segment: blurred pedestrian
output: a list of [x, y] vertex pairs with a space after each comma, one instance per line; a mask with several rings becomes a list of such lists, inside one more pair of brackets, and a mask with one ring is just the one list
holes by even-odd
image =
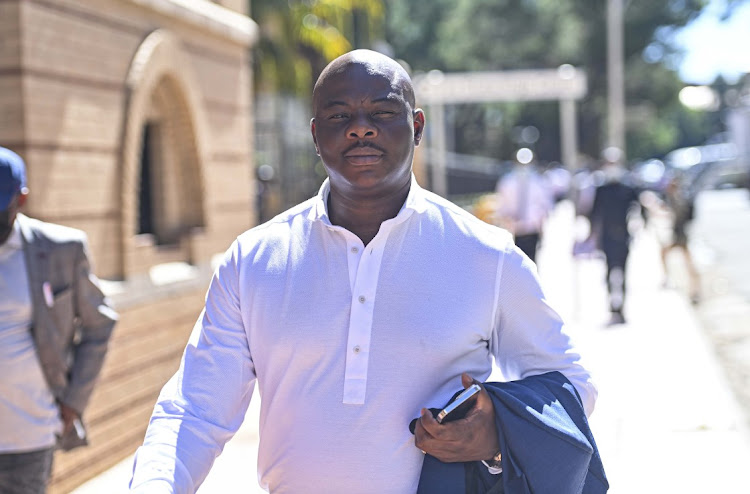
[[51, 470], [55, 446], [67, 450], [86, 444], [85, 430], [81, 420], [104, 359], [109, 338], [116, 320], [116, 314], [108, 305], [90, 268], [85, 234], [81, 231], [32, 219], [18, 212], [29, 195], [23, 159], [11, 150], [0, 147], [0, 377], [0, 494], [39, 494], [45, 492]]
[[664, 199], [659, 205], [670, 215], [671, 231], [671, 236], [661, 250], [661, 256], [665, 274], [665, 284], [669, 284], [668, 254], [676, 249], [682, 252], [688, 276], [688, 290], [691, 302], [696, 305], [700, 300], [700, 281], [698, 272], [695, 266], [691, 252], [688, 245], [688, 229], [691, 222], [694, 218], [694, 200], [684, 176], [675, 172], [668, 182], [664, 191]]
[[626, 294], [626, 268], [631, 238], [629, 227], [630, 213], [639, 207], [639, 191], [626, 181], [626, 174], [621, 160], [622, 152], [616, 148], [608, 148], [602, 153], [603, 159], [602, 171], [605, 182], [596, 188], [593, 203], [589, 217], [591, 228], [590, 237], [604, 254], [607, 268], [606, 272], [611, 316], [609, 324], [621, 324], [625, 322], [623, 311]]
[[559, 163], [552, 163], [543, 173], [543, 177], [547, 181], [552, 199], [555, 204], [565, 199], [569, 198], [572, 184], [572, 175], [569, 170]]
[[[508, 233], [481, 221], [446, 200], [419, 187], [412, 172], [414, 150], [422, 138], [425, 122], [407, 72], [391, 58], [368, 50], [355, 50], [334, 60], [322, 72], [313, 90], [312, 138], [328, 175], [317, 196], [241, 235], [228, 250], [209, 287], [205, 307], [194, 328], [177, 374], [166, 384], [155, 407], [144, 442], [137, 452], [130, 492], [196, 492], [214, 460], [242, 422], [257, 379], [261, 398], [258, 479], [269, 492], [316, 493], [416, 493], [426, 453], [445, 462], [474, 461], [490, 476], [501, 470], [500, 441], [492, 399], [484, 387], [465, 418], [440, 425], [425, 407], [443, 405], [457, 390], [489, 377], [494, 359], [508, 380], [559, 370], [574, 386], [589, 414], [597, 394], [557, 315], [546, 302], [532, 263], [514, 246]], [[409, 431], [409, 424], [416, 416], [415, 437]]]
[[498, 181], [496, 189], [497, 211], [496, 217], [499, 225], [513, 234], [515, 243], [532, 261], [536, 261], [536, 254], [542, 234], [544, 223], [554, 204], [553, 191], [551, 185], [536, 168], [533, 157], [533, 152], [527, 148], [522, 148], [517, 152], [515, 166]]
[[590, 214], [593, 203], [596, 188], [603, 183], [603, 175], [595, 161], [588, 156], [584, 156], [582, 166], [575, 170], [571, 178], [571, 194], [574, 205], [576, 217], [588, 218]]

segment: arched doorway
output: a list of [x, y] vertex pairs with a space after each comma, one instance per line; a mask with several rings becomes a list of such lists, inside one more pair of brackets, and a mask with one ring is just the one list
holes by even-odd
[[127, 95], [120, 167], [121, 178], [120, 205], [120, 274], [123, 279], [135, 274], [143, 273], [148, 267], [163, 260], [191, 262], [190, 240], [198, 228], [205, 227], [203, 172], [205, 160], [204, 153], [205, 125], [196, 85], [190, 71], [190, 66], [177, 39], [163, 30], [153, 31], [141, 44], [131, 64], [126, 83]]

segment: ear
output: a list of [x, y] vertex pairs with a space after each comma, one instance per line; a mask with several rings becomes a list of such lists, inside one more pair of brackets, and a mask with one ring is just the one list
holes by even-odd
[[415, 146], [418, 146], [422, 138], [425, 125], [425, 118], [423, 110], [418, 108], [414, 110], [413, 118], [414, 132], [414, 142]]
[[312, 118], [310, 122], [310, 126], [311, 132], [317, 155], [320, 156], [320, 151], [318, 147], [317, 139], [316, 135], [315, 118]]
[[21, 191], [18, 196], [17, 203], [18, 208], [22, 208], [25, 203], [27, 199], [28, 195], [28, 190], [24, 188], [25, 189]]

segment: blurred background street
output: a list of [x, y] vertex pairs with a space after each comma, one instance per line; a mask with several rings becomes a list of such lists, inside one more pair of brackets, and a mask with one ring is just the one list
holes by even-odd
[[[55, 456], [50, 494], [122, 493], [160, 388], [175, 370], [199, 310], [216, 261], [237, 235], [315, 194], [326, 174], [310, 139], [310, 93], [318, 74], [330, 60], [353, 48], [371, 48], [397, 59], [411, 73], [426, 120], [426, 135], [415, 156], [414, 172], [421, 185], [450, 199], [485, 220], [509, 228], [513, 222], [499, 214], [499, 183], [521, 164], [540, 176], [550, 195], [537, 259], [541, 278], [553, 305], [563, 314], [596, 375], [601, 395], [592, 422], [614, 493], [746, 492], [750, 417], [750, 104], [750, 0], [583, 0], [571, 2], [447, 0], [61, 0], [0, 0], [0, 145], [14, 150], [26, 160], [30, 196], [23, 213], [86, 231], [96, 271], [119, 316], [102, 374], [85, 414], [91, 445]], [[601, 243], [591, 236], [595, 192], [613, 181], [629, 187], [638, 198], [629, 213], [630, 242], [623, 324], [614, 324]], [[200, 493], [256, 492], [257, 399], [238, 435], [227, 445]]]
[[701, 269], [705, 298], [696, 310], [706, 334], [724, 366], [728, 378], [748, 417], [750, 417], [750, 303], [750, 258], [747, 254], [750, 250], [750, 236], [746, 229], [750, 224], [750, 198], [744, 190], [726, 190], [722, 191], [707, 191], [701, 194], [698, 205], [700, 214], [694, 228], [694, 250]]

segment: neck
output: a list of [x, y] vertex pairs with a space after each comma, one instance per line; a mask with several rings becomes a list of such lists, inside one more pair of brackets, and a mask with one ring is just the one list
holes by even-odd
[[355, 197], [342, 193], [331, 186], [328, 198], [328, 212], [331, 223], [347, 229], [359, 237], [366, 246], [374, 238], [383, 222], [396, 216], [406, 200], [410, 189], [411, 182], [410, 180], [401, 187], [388, 195], [369, 198]]

